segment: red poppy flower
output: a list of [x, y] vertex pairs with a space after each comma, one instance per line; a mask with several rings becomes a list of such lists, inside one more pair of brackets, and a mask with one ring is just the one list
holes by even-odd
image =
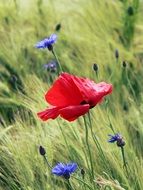
[[48, 120], [49, 118], [54, 119], [58, 117], [59, 115], [63, 118], [69, 121], [72, 121], [76, 119], [80, 116], [85, 114], [86, 113], [98, 103], [100, 103], [103, 99], [103, 97], [111, 93], [112, 91], [112, 85], [104, 82], [101, 82], [97, 84], [90, 80], [86, 78], [80, 78], [76, 76], [66, 73], [62, 73], [59, 77], [54, 83], [53, 85], [46, 94], [45, 98], [48, 103], [52, 105], [51, 107], [43, 111], [38, 113], [38, 116], [44, 121]]

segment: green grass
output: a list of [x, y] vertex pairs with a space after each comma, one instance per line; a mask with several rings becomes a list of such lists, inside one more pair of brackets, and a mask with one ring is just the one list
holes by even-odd
[[[48, 167], [39, 153], [39, 146], [41, 145], [46, 148], [48, 162], [53, 165], [59, 162], [68, 162], [73, 161], [78, 163], [79, 167], [78, 171], [71, 178], [71, 183], [75, 189], [85, 190], [83, 183], [78, 180], [82, 180], [80, 169], [84, 167], [85, 173], [85, 182], [96, 189], [135, 190], [142, 190], [143, 188], [143, 121], [142, 117], [143, 109], [143, 98], [142, 94], [143, 90], [143, 69], [142, 65], [143, 57], [143, 20], [142, 16], [143, 6], [143, 2], [138, 0], [120, 1], [91, 0], [87, 1], [83, 0], [77, 1], [64, 0], [46, 1], [39, 0], [35, 1], [30, 0], [28, 6], [21, 5], [19, 1], [6, 1], [0, 0], [0, 126], [0, 190], [59, 190], [68, 189], [66, 182], [64, 179], [52, 175]], [[91, 151], [95, 177], [94, 180], [90, 180], [91, 171], [87, 161], [89, 157], [85, 141], [85, 130], [83, 118], [81, 117], [75, 122], [68, 122], [60, 118], [43, 122], [37, 117], [36, 113], [44, 109], [47, 105], [44, 99], [44, 94], [51, 85], [48, 79], [48, 73], [43, 69], [43, 65], [53, 58], [52, 54], [44, 50], [40, 51], [34, 48], [35, 43], [54, 32], [57, 23], [61, 23], [61, 30], [57, 32], [58, 40], [55, 45], [55, 49], [64, 70], [70, 73], [90, 78], [98, 82], [103, 81], [112, 83], [114, 87], [113, 93], [101, 104], [91, 110], [91, 115], [93, 130], [103, 150], [104, 158], [94, 142], [89, 127], [89, 142]], [[114, 144], [108, 144], [108, 134], [112, 134], [111, 126], [123, 135], [126, 142], [125, 151], [125, 156], [128, 164], [129, 176], [127, 176], [123, 165], [121, 149]], [[93, 63], [97, 63], [99, 67], [98, 78], [92, 69]], [[119, 49], [119, 58], [117, 62], [115, 57], [115, 49]], [[121, 63], [126, 60], [127, 66], [125, 69]], [[129, 6], [133, 8], [133, 13], [128, 13]], [[90, 189], [86, 185], [86, 190]]]

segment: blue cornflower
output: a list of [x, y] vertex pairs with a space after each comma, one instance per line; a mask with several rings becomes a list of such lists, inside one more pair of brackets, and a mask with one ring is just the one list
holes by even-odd
[[111, 138], [107, 141], [110, 143], [112, 143], [117, 142], [117, 146], [121, 147], [125, 145], [125, 141], [123, 139], [122, 135], [118, 133], [114, 135], [109, 134], [108, 136]]
[[48, 71], [52, 72], [56, 72], [57, 68], [57, 62], [55, 61], [50, 61], [49, 63], [45, 64], [44, 63], [44, 68]]
[[52, 169], [52, 173], [58, 176], [62, 176], [66, 179], [69, 179], [70, 178], [70, 174], [75, 172], [75, 171], [77, 168], [78, 167], [76, 163], [69, 163], [65, 164], [63, 163], [59, 163]]
[[52, 50], [52, 44], [54, 44], [55, 43], [57, 39], [57, 35], [55, 34], [53, 34], [49, 37], [44, 39], [36, 44], [35, 47], [40, 49], [49, 48], [47, 49]]

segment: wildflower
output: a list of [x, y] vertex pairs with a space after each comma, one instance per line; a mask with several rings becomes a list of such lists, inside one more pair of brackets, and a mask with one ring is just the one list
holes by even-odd
[[44, 67], [47, 71], [55, 73], [53, 72], [56, 72], [57, 68], [57, 62], [55, 61], [50, 61], [50, 62], [44, 65]]
[[41, 49], [48, 48], [50, 52], [53, 48], [52, 44], [54, 44], [55, 43], [57, 39], [57, 35], [55, 34], [53, 34], [49, 37], [44, 39], [36, 44], [35, 47]]
[[97, 83], [97, 84], [90, 80], [86, 78], [80, 78], [76, 76], [68, 74], [69, 73], [62, 73], [59, 77], [54, 83], [53, 85], [46, 94], [45, 98], [48, 103], [52, 105], [52, 106], [43, 111], [38, 113], [38, 116], [44, 121], [48, 120], [49, 118], [54, 119], [58, 117], [59, 115], [63, 118], [69, 121], [72, 121], [76, 119], [80, 116], [85, 114], [86, 113], [92, 108], [102, 101], [104, 97], [112, 92], [112, 85], [104, 82]]
[[66, 164], [62, 163], [58, 163], [52, 170], [52, 173], [58, 176], [61, 176], [65, 178], [65, 179], [69, 179], [71, 174], [75, 172], [77, 168], [78, 167], [76, 163], [70, 163]]
[[44, 156], [46, 153], [45, 148], [41, 146], [40, 145], [39, 150], [40, 155]]
[[117, 146], [122, 147], [125, 145], [125, 141], [124, 141], [122, 136], [121, 135], [117, 133], [118, 134], [113, 135], [109, 135], [110, 139], [107, 141], [111, 143], [117, 142]]

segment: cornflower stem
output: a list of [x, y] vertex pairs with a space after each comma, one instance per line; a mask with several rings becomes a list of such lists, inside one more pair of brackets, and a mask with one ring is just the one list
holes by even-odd
[[69, 144], [68, 143], [66, 137], [62, 128], [58, 119], [57, 120], [58, 124], [62, 135], [66, 146], [69, 153], [70, 158], [71, 157], [70, 152]]
[[73, 186], [71, 184], [69, 178], [67, 181], [68, 187], [67, 185], [67, 190], [74, 190]]
[[58, 73], [59, 75], [61, 71], [62, 73], [62, 68], [60, 62], [56, 53], [54, 49], [54, 48], [50, 51], [52, 51], [52, 53], [54, 56], [58, 64]]
[[137, 101], [134, 89], [133, 89], [132, 85], [128, 76], [128, 72], [126, 68], [126, 78], [128, 83], [128, 87], [129, 86], [135, 100], [137, 103]]
[[95, 71], [97, 81], [99, 79], [98, 72], [99, 71]]
[[111, 173], [111, 171], [108, 165], [107, 160], [105, 156], [101, 146], [96, 136], [97, 135], [94, 135], [92, 127], [91, 116], [90, 117], [90, 112], [88, 112], [89, 124], [90, 124], [91, 134], [94, 142], [98, 150], [102, 157], [102, 159], [104, 163], [104, 164], [108, 169], [110, 171]]
[[[52, 169], [52, 167], [49, 163], [45, 155], [43, 155], [43, 157], [50, 170]], [[56, 190], [54, 183], [55, 183], [55, 180], [53, 179], [54, 180], [53, 183], [53, 189]]]
[[107, 110], [107, 115], [109, 123], [109, 126], [113, 133], [115, 134], [115, 131], [111, 122], [108, 111]]
[[94, 190], [90, 185], [83, 180], [74, 176], [71, 177], [82, 183], [87, 187], [89, 188], [87, 189]]
[[52, 168], [52, 167], [49, 163], [45, 155], [43, 155], [43, 157], [46, 163], [51, 170]]
[[128, 176], [129, 176], [128, 167], [127, 169], [127, 164], [125, 156], [124, 147], [122, 145], [121, 150], [123, 161], [123, 168], [125, 168], [127, 175]]
[[85, 139], [86, 143], [89, 156], [90, 164], [91, 173], [91, 177], [92, 181], [94, 178], [94, 174], [93, 163], [91, 153], [89, 142], [89, 138], [87, 137], [89, 137], [88, 128], [85, 116], [83, 116], [84, 120], [85, 128]]

